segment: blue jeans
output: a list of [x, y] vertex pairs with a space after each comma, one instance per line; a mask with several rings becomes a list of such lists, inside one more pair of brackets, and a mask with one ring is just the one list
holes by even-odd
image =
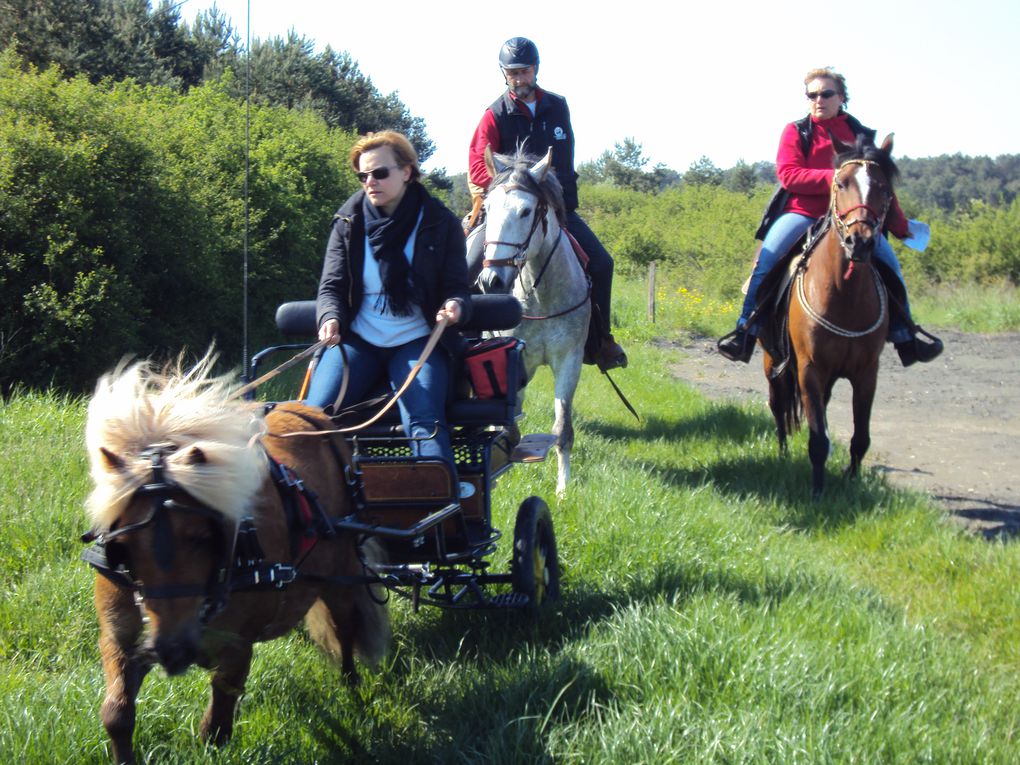
[[[766, 276], [815, 222], [814, 218], [795, 213], [783, 213], [769, 229], [762, 244], [758, 260], [753, 271], [743, 305], [741, 316], [738, 320], [738, 328], [744, 328], [757, 302], [757, 292]], [[903, 282], [902, 271], [892, 248], [885, 236], [880, 234], [877, 238], [874, 252], [874, 256], [890, 268], [902, 284]], [[897, 315], [892, 315], [890, 319], [888, 341], [896, 343], [910, 340], [910, 332], [904, 320]], [[755, 335], [760, 327], [756, 325], [748, 330]], [[904, 307], [909, 317], [909, 304], [905, 303]]]
[[[438, 346], [429, 357], [416, 377], [397, 403], [405, 433], [416, 440], [411, 442], [413, 453], [419, 456], [444, 458], [449, 462], [451, 469], [455, 470], [455, 460], [450, 441], [445, 412], [448, 387], [450, 362], [446, 351]], [[385, 374], [391, 390], [395, 390], [402, 384], [422, 353], [429, 338], [423, 337], [393, 348], [377, 347], [352, 333], [342, 341], [350, 367], [350, 376], [342, 407], [362, 401]], [[343, 360], [339, 347], [334, 346], [325, 351], [314, 372], [305, 403], [312, 406], [325, 407], [334, 403], [342, 381]]]

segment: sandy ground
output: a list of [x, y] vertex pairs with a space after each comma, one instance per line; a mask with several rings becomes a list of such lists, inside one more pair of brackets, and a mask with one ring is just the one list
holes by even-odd
[[[883, 353], [871, 425], [872, 443], [864, 467], [885, 471], [896, 484], [927, 492], [948, 511], [949, 517], [988, 537], [1020, 535], [1020, 334], [983, 335], [944, 331], [939, 333], [946, 346], [943, 355], [929, 364], [903, 368], [890, 344]], [[728, 361], [715, 352], [715, 339], [699, 338], [682, 345], [683, 359], [672, 367], [675, 374], [715, 399], [767, 401], [767, 384], [762, 370], [760, 349], [747, 365]], [[830, 436], [848, 445], [852, 431], [849, 383], [842, 379], [835, 387], [828, 412]]]

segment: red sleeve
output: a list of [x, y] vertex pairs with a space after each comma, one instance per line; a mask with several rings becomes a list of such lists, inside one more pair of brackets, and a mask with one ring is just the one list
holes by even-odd
[[500, 140], [499, 131], [492, 111], [487, 109], [477, 127], [472, 138], [469, 150], [469, 163], [468, 170], [470, 182], [484, 189], [488, 187], [491, 177], [485, 165], [484, 154], [486, 146], [491, 146], [493, 152], [499, 152]]
[[908, 221], [900, 206], [896, 197], [894, 196], [891, 202], [890, 207], [885, 217], [884, 226], [885, 230], [894, 235], [901, 240], [906, 238], [909, 234], [909, 226]]
[[801, 149], [799, 133], [795, 124], [791, 123], [784, 129], [777, 154], [776, 171], [779, 182], [785, 189], [794, 194], [829, 195], [834, 173], [832, 166], [831, 146], [825, 137], [826, 146], [824, 152], [817, 152], [819, 137], [824, 131], [815, 129], [809, 156], [805, 157]]

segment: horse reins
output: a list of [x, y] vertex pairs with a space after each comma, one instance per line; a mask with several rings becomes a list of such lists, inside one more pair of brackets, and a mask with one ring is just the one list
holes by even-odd
[[867, 329], [860, 331], [846, 330], [832, 323], [816, 312], [809, 304], [803, 287], [805, 268], [800, 268], [797, 273], [796, 280], [796, 293], [799, 303], [809, 317], [825, 329], [841, 337], [848, 338], [858, 338], [871, 334], [881, 326], [886, 317], [887, 307], [887, 294], [877, 270], [872, 266], [871, 270], [878, 295], [880, 307], [878, 317], [872, 326]]
[[400, 387], [387, 402], [382, 409], [366, 421], [357, 425], [344, 428], [330, 429], [311, 431], [299, 431], [287, 433], [278, 433], [268, 432], [264, 435], [281, 438], [330, 435], [340, 433], [348, 433], [365, 429], [378, 421], [391, 409], [410, 386], [436, 347], [449, 321], [448, 317], [444, 316], [437, 321], [419, 358]]

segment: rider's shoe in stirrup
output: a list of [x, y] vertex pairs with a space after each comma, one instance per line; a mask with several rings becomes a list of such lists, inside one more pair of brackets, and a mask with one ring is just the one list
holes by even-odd
[[754, 351], [755, 343], [755, 337], [741, 327], [734, 332], [720, 339], [717, 344], [717, 348], [721, 355], [730, 360], [749, 363]]
[[596, 355], [594, 360], [600, 371], [604, 372], [610, 369], [620, 368], [624, 368], [628, 365], [628, 360], [625, 352], [620, 344], [615, 341], [612, 334], [608, 334], [602, 341]]
[[917, 362], [927, 363], [939, 356], [944, 348], [942, 341], [933, 337], [931, 342], [925, 341], [915, 335], [910, 340], [894, 344], [903, 366], [908, 367]]

